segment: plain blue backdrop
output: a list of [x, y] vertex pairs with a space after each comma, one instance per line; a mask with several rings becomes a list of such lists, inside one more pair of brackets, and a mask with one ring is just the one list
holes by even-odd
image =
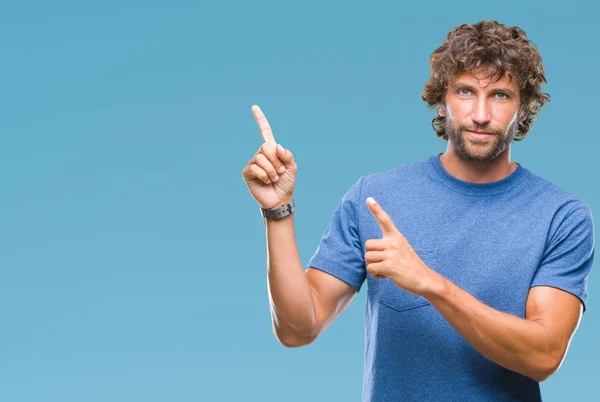
[[[434, 115], [418, 97], [429, 74], [428, 57], [454, 26], [487, 18], [522, 27], [541, 50], [549, 84], [544, 88], [552, 96], [526, 140], [513, 146], [513, 159], [585, 201], [599, 220], [600, 203], [597, 106], [599, 49], [595, 5], [574, 1], [554, 5], [544, 1], [467, 2], [327, 1], [110, 1], [96, 2], [60, 1], [1, 2], [0, 20], [0, 401], [299, 401], [360, 400], [362, 382], [365, 291], [360, 293], [346, 311], [312, 346], [286, 350], [273, 337], [267, 300], [265, 235], [261, 216], [241, 177], [241, 170], [262, 143], [249, 107], [259, 103], [272, 125], [277, 141], [294, 152], [299, 168], [296, 189], [296, 234], [303, 264], [311, 257], [341, 197], [357, 177], [421, 159], [445, 150], [445, 142], [434, 135], [429, 123]], [[600, 316], [600, 289], [596, 263], [589, 281], [589, 305], [561, 370], [542, 385], [545, 401], [597, 400]]]

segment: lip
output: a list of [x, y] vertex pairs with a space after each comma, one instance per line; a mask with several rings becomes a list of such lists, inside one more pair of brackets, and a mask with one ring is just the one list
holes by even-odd
[[467, 131], [473, 138], [480, 139], [485, 139], [490, 137], [494, 135], [491, 133], [484, 132], [470, 131], [467, 130]]

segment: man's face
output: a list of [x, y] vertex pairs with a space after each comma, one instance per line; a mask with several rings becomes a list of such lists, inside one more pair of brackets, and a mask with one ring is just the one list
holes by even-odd
[[465, 161], [491, 161], [509, 149], [517, 131], [519, 122], [519, 109], [520, 103], [518, 87], [514, 81], [509, 81], [506, 76], [495, 82], [483, 71], [475, 71], [458, 74], [446, 90], [445, 106], [438, 109], [441, 116], [445, 116], [445, 129], [450, 143], [458, 157]]

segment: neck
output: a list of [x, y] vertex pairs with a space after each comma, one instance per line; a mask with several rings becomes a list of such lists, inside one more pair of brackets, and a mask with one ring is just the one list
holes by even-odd
[[440, 160], [447, 172], [458, 179], [472, 183], [480, 184], [493, 182], [504, 179], [512, 173], [517, 167], [517, 163], [512, 161], [510, 157], [510, 147], [504, 152], [492, 161], [463, 161], [454, 151], [451, 143], [449, 143], [445, 153], [441, 155]]

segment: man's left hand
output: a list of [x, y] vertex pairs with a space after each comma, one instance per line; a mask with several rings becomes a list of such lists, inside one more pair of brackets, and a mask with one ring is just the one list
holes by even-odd
[[389, 278], [400, 288], [410, 293], [421, 296], [425, 294], [431, 287], [433, 282], [432, 271], [420, 258], [402, 234], [396, 227], [390, 217], [372, 197], [368, 197], [366, 203], [379, 224], [383, 235], [382, 239], [371, 239], [366, 241], [365, 245], [366, 251], [365, 258], [368, 273], [377, 279]]

